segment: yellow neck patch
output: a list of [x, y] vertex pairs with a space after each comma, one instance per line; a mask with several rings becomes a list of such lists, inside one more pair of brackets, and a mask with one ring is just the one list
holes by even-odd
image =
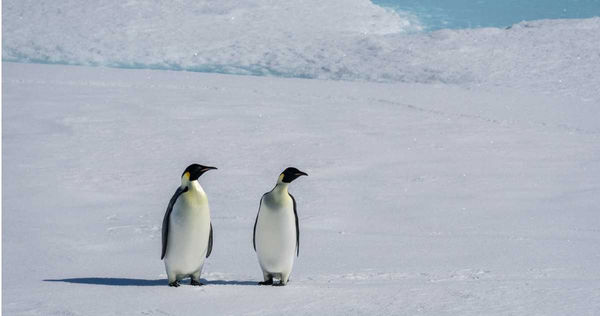
[[280, 175], [278, 179], [278, 182], [282, 182], [283, 178], [284, 178], [284, 174], [283, 173], [281, 174]]
[[189, 181], [190, 177], [190, 172], [185, 172], [183, 176], [184, 177]]

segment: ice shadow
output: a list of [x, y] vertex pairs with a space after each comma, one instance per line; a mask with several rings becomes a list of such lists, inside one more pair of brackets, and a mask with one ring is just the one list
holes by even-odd
[[[119, 278], [95, 277], [89, 277], [85, 278], [78, 278], [56, 279], [45, 279], [44, 282], [62, 282], [80, 284], [102, 285], [111, 286], [167, 286], [167, 279], [155, 279], [151, 280], [147, 279]], [[258, 281], [248, 281], [226, 280], [211, 280], [201, 279], [201, 282], [207, 285], [258, 285]], [[181, 285], [189, 285], [189, 280], [183, 280]]]

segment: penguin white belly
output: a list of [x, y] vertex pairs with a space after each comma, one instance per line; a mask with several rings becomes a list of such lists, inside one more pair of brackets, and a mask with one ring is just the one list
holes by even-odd
[[170, 216], [169, 225], [169, 232], [165, 262], [167, 271], [180, 275], [189, 275], [199, 271], [203, 266], [206, 256], [208, 245], [210, 230], [210, 216], [208, 203], [194, 207], [190, 207], [184, 199], [180, 199], [176, 203]]
[[273, 208], [263, 204], [260, 209], [256, 229], [256, 250], [261, 268], [265, 271], [271, 273], [289, 273], [292, 269], [296, 247], [296, 237], [295, 218], [292, 203], [286, 203], [279, 208]]

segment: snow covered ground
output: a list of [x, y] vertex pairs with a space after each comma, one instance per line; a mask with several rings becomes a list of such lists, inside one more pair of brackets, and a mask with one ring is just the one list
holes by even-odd
[[482, 85], [526, 88], [537, 93], [557, 90], [578, 98], [600, 102], [600, 17], [576, 20], [544, 20], [523, 22], [508, 28], [491, 28], [418, 32], [425, 27], [411, 12], [394, 11], [380, 7], [367, 0], [320, 0], [286, 1], [260, 0], [181, 1], [159, 0], [141, 4], [135, 1], [97, 0], [92, 4], [83, 0], [42, 1], [20, 0], [4, 0], [3, 5], [3, 48], [2, 57], [4, 61], [180, 70], [326, 79], [457, 84], [478, 88]]
[[[599, 315], [600, 311], [600, 111], [593, 86], [580, 86], [584, 65], [570, 72], [577, 81], [565, 83], [566, 90], [544, 83], [537, 89], [498, 84], [466, 85], [349, 82], [158, 71], [3, 63], [3, 312], [7, 315], [199, 315], [270, 314], [577, 315]], [[200, 179], [210, 198], [216, 242], [203, 274], [208, 286], [168, 288], [160, 254], [160, 227], [164, 211], [184, 169], [191, 161], [219, 167]], [[280, 170], [293, 165], [310, 174], [290, 185], [298, 203], [301, 229], [300, 254], [287, 287], [258, 287], [261, 274], [252, 246], [252, 227], [261, 194], [271, 189]], [[598, 58], [593, 50], [584, 52], [588, 59]]]

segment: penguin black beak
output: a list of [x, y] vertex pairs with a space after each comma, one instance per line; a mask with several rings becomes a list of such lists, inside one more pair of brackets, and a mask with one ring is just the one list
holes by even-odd
[[297, 176], [295, 177], [304, 176], [308, 176], [308, 174], [304, 172], [301, 171], [295, 174]]
[[216, 170], [219, 168], [214, 167], [206, 166], [201, 170], [204, 172], [210, 170]]

